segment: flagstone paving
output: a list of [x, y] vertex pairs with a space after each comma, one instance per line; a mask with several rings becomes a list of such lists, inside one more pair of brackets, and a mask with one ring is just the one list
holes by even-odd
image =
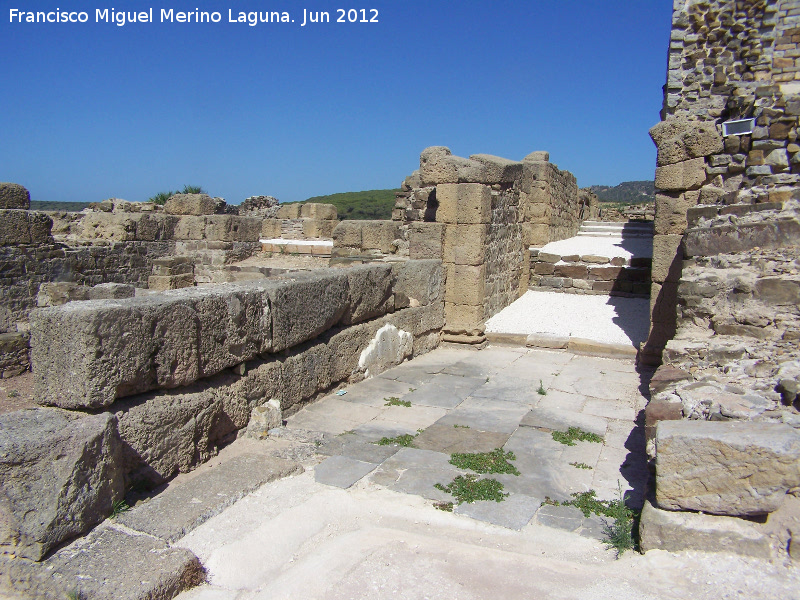
[[[600, 538], [603, 520], [594, 515], [587, 518], [575, 507], [547, 505], [546, 499], [562, 502], [573, 500], [572, 494], [595, 490], [598, 499], [614, 500], [627, 491], [627, 502], [635, 508], [640, 507], [648, 474], [642, 430], [636, 422], [647, 401], [639, 391], [641, 378], [631, 361], [577, 355], [564, 351], [501, 347], [490, 347], [480, 351], [444, 347], [310, 405], [286, 420], [288, 429], [320, 431], [327, 435], [317, 451], [327, 457], [315, 467], [316, 482], [346, 489], [362, 480], [399, 492], [417, 495], [434, 502], [454, 502], [454, 498], [435, 484], [447, 485], [457, 476], [472, 472], [450, 464], [450, 454], [488, 452], [498, 448], [514, 453], [513, 463], [521, 474], [481, 475], [503, 483], [503, 502], [483, 501], [455, 505], [455, 513], [516, 530], [532, 522]], [[604, 442], [576, 441], [572, 447], [553, 440], [552, 431], [566, 431], [571, 427], [600, 436]], [[407, 447], [384, 439], [406, 436]]]

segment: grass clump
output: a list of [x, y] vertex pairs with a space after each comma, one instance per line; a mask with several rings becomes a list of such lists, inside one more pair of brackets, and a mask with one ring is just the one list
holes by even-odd
[[183, 190], [160, 192], [149, 198], [149, 202], [160, 205], [164, 205], [169, 198], [174, 195], [179, 193], [184, 194], [192, 194], [207, 193], [199, 186], [184, 185]]
[[411, 401], [401, 400], [397, 397], [390, 397], [388, 398], [384, 398], [385, 406], [396, 406], [411, 407]]
[[547, 394], [547, 392], [543, 385], [543, 383], [541, 379], [540, 378], [540, 383], [536, 393], [543, 396]]
[[384, 446], [397, 445], [404, 447], [410, 447], [416, 435], [407, 434], [403, 434], [395, 437], [384, 437], [377, 441], [375, 444]]
[[112, 510], [109, 518], [114, 519], [121, 514], [130, 510], [130, 506], [126, 502], [124, 499], [122, 500], [114, 501], [112, 504]]
[[434, 503], [434, 507], [440, 510], [447, 512], [453, 512], [454, 504], [453, 502], [447, 502], [442, 501]]
[[628, 550], [637, 549], [637, 542], [634, 536], [635, 522], [638, 518], [638, 512], [631, 509], [625, 504], [624, 495], [620, 487], [619, 498], [615, 500], [597, 500], [595, 490], [572, 493], [573, 500], [563, 502], [559, 502], [546, 497], [543, 504], [559, 506], [573, 506], [579, 509], [587, 518], [592, 514], [604, 517], [604, 534], [606, 538], [603, 542], [608, 549], [615, 549], [617, 559]]
[[585, 463], [581, 462], [571, 462], [570, 465], [576, 468], [580, 469], [591, 470], [593, 467]]
[[446, 485], [437, 483], [434, 487], [440, 490], [448, 493], [455, 497], [459, 504], [466, 503], [472, 503], [479, 500], [501, 502], [509, 495], [503, 492], [504, 487], [502, 483], [493, 479], [478, 479], [478, 475], [471, 474], [457, 476], [450, 484]]
[[453, 427], [457, 429], [460, 428], [468, 429], [471, 427], [464, 425], [454, 424]]
[[66, 596], [67, 600], [87, 600], [87, 596], [81, 591], [77, 589], [72, 589], [74, 590], [69, 591]]
[[468, 469], [480, 473], [491, 473], [520, 475], [520, 473], [513, 464], [507, 461], [517, 459], [513, 452], [504, 452], [501, 447], [490, 452], [478, 453], [455, 453], [451, 455], [450, 464], [462, 469]]
[[569, 427], [567, 432], [559, 431], [552, 431], [552, 439], [564, 445], [575, 446], [577, 441], [586, 441], [596, 443], [603, 443], [604, 438], [596, 434], [584, 431], [576, 427]]

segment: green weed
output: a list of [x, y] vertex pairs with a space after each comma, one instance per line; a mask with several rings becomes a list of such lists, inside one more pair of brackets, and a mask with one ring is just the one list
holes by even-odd
[[580, 469], [591, 470], [593, 467], [582, 462], [571, 462], [570, 465], [576, 468]]
[[397, 397], [390, 397], [388, 398], [384, 398], [385, 406], [396, 406], [411, 407], [411, 401], [401, 400]]
[[66, 596], [68, 600], [87, 600], [87, 596], [81, 591], [77, 589], [75, 589], [68, 592]]
[[552, 439], [564, 445], [575, 446], [575, 441], [585, 441], [597, 443], [603, 443], [604, 438], [596, 434], [584, 431], [576, 427], [569, 427], [567, 432], [559, 431], [552, 431]]
[[112, 510], [109, 518], [113, 519], [117, 517], [121, 514], [130, 510], [129, 506], [124, 499], [122, 500], [114, 501], [112, 504]]
[[454, 505], [453, 502], [447, 502], [442, 501], [434, 503], [434, 507], [440, 510], [447, 512], [453, 512]]
[[543, 396], [547, 394], [547, 392], [545, 388], [543, 387], [543, 383], [541, 379], [540, 380], [540, 384], [537, 390], [537, 394], [541, 395]]
[[455, 497], [459, 504], [464, 503], [472, 503], [479, 500], [501, 502], [509, 495], [503, 492], [504, 487], [502, 483], [493, 479], [478, 479], [478, 475], [470, 474], [457, 476], [448, 486], [437, 483], [434, 487], [440, 490], [448, 493]]
[[468, 469], [480, 473], [491, 473], [520, 475], [520, 473], [513, 464], [507, 461], [517, 459], [513, 452], [504, 452], [501, 447], [490, 452], [478, 453], [455, 453], [451, 455], [450, 463], [461, 469]]
[[407, 434], [403, 434], [395, 437], [384, 437], [377, 441], [375, 444], [384, 446], [397, 445], [404, 447], [410, 447], [416, 435]]
[[456, 428], [461, 428], [468, 429], [471, 427], [464, 425], [454, 424], [453, 427]]

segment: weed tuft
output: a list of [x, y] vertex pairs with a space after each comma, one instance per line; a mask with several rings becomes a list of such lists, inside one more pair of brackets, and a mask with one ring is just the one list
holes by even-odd
[[471, 427], [464, 425], [454, 424], [453, 427], [458, 429], [459, 428], [469, 429]]
[[540, 383], [538, 388], [536, 393], [543, 396], [547, 394], [547, 390], [544, 388], [542, 380], [540, 378]]
[[112, 504], [112, 509], [109, 518], [114, 519], [121, 514], [130, 510], [130, 507], [124, 499], [122, 500], [114, 501]]
[[384, 437], [377, 441], [375, 444], [384, 446], [397, 445], [404, 447], [410, 447], [416, 435], [407, 434], [403, 434], [395, 437]]
[[72, 589], [74, 590], [69, 591], [66, 596], [67, 600], [87, 600], [87, 595], [81, 591], [77, 589]]
[[385, 406], [396, 406], [411, 407], [411, 401], [401, 400], [397, 397], [390, 397], [388, 398], [384, 398]]
[[559, 431], [552, 431], [552, 439], [564, 445], [575, 446], [575, 441], [586, 441], [596, 443], [603, 443], [604, 438], [596, 434], [584, 431], [576, 427], [569, 427], [567, 432]]
[[435, 488], [448, 493], [455, 497], [459, 504], [464, 503], [472, 503], [479, 500], [501, 502], [509, 495], [503, 492], [504, 487], [502, 483], [493, 479], [478, 479], [478, 475], [471, 474], [457, 476], [451, 483], [446, 486], [439, 483], [435, 484]]
[[513, 452], [504, 452], [501, 447], [490, 452], [476, 453], [455, 453], [451, 455], [450, 464], [462, 469], [468, 469], [483, 474], [488, 473], [521, 475], [513, 464], [507, 461], [517, 459]]
[[454, 505], [453, 502], [448, 502], [440, 501], [434, 503], [434, 507], [440, 510], [447, 512], [453, 512]]
[[581, 462], [571, 462], [570, 465], [576, 468], [581, 469], [590, 470], [594, 468], [585, 463]]

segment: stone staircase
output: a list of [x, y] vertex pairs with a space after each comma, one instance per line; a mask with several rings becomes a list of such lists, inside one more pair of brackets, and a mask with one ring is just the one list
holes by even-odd
[[609, 222], [597, 221], [584, 221], [576, 237], [549, 243], [541, 248], [531, 248], [531, 275], [529, 288], [538, 291], [553, 291], [582, 294], [603, 294], [633, 297], [649, 297], [652, 254], [653, 223], [648, 221]]

